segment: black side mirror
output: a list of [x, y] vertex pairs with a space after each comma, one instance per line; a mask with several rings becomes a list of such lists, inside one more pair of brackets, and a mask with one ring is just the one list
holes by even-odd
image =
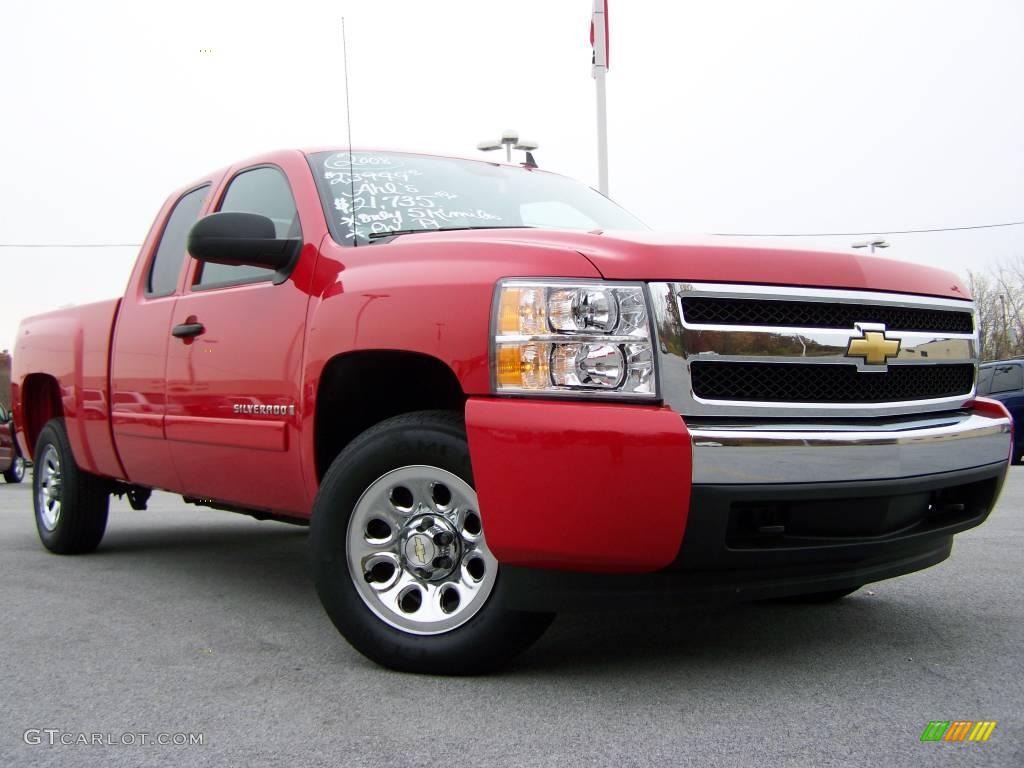
[[190, 230], [187, 243], [188, 252], [197, 260], [235, 266], [248, 265], [281, 270], [291, 264], [301, 247], [301, 240], [294, 238], [277, 239], [274, 223], [267, 217], [257, 214], [241, 212], [221, 212], [212, 214], [198, 220]]

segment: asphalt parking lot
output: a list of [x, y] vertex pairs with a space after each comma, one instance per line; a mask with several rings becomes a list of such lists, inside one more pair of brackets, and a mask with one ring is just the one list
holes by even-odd
[[[0, 766], [268, 765], [289, 766], [1017, 766], [1024, 765], [1024, 575], [1024, 468], [1014, 468], [998, 508], [985, 525], [958, 538], [952, 559], [928, 571], [871, 586], [838, 604], [824, 607], [765, 604], [712, 610], [672, 609], [654, 616], [562, 615], [539, 643], [503, 674], [470, 680], [409, 676], [382, 670], [362, 658], [339, 637], [320, 607], [307, 573], [305, 529], [186, 506], [174, 496], [156, 494], [148, 512], [135, 512], [115, 501], [106, 538], [96, 554], [79, 557], [49, 556], [36, 541], [29, 486], [0, 485]], [[988, 743], [920, 742], [929, 720], [997, 720]], [[103, 740], [134, 734], [135, 745], [60, 744], [61, 734], [100, 734]], [[158, 734], [202, 734], [202, 745], [153, 745]], [[49, 746], [46, 728], [60, 732]]]

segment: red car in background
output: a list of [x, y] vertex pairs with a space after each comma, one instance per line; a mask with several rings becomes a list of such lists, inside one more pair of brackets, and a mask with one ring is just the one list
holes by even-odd
[[11, 413], [0, 404], [0, 471], [7, 483], [20, 483], [24, 478], [26, 470], [26, 463], [17, 446], [14, 436], [13, 419]]

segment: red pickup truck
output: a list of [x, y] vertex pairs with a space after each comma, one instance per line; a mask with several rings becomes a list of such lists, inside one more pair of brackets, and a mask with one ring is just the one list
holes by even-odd
[[123, 298], [39, 315], [22, 322], [14, 356], [13, 391], [18, 440], [34, 463], [34, 515], [43, 544], [54, 553], [83, 553], [99, 546], [112, 493], [142, 508], [152, 488], [179, 493], [190, 503], [309, 525], [315, 583], [330, 619], [356, 648], [379, 663], [402, 670], [457, 674], [492, 669], [536, 640], [558, 610], [657, 607], [684, 600], [837, 599], [867, 583], [922, 569], [949, 557], [953, 535], [982, 523], [997, 500], [1010, 455], [1011, 423], [1001, 404], [975, 397], [978, 339], [973, 305], [961, 280], [946, 272], [869, 257], [659, 236], [587, 186], [533, 167], [398, 152], [325, 150], [273, 152], [207, 175], [169, 196], [145, 241]]

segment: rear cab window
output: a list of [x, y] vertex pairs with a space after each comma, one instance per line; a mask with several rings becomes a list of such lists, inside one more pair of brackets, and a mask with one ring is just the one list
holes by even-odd
[[187, 251], [186, 247], [188, 232], [196, 221], [210, 191], [210, 185], [204, 185], [185, 194], [178, 200], [168, 217], [147, 276], [145, 294], [149, 299], [171, 295], [175, 292]]

